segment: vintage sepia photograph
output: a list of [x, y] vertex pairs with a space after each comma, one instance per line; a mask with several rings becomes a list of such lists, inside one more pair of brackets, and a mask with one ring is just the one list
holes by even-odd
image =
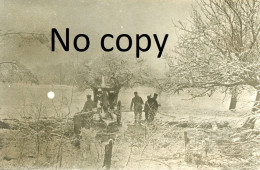
[[0, 0], [0, 169], [9, 170], [45, 169], [100, 170], [198, 170], [260, 170], [260, 0]]

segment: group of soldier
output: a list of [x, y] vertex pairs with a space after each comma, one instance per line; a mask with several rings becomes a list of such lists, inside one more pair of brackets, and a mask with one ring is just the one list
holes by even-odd
[[[150, 122], [154, 120], [154, 117], [156, 113], [158, 110], [159, 105], [157, 101], [158, 94], [154, 93], [154, 94], [153, 98], [151, 95], [147, 96], [147, 101], [144, 103], [142, 99], [138, 94], [138, 92], [134, 92], [134, 96], [131, 102], [130, 110], [131, 112], [133, 107], [134, 107], [135, 123], [136, 124], [141, 124], [142, 116], [142, 114], [143, 110], [145, 113], [145, 120], [148, 122]], [[144, 106], [144, 110], [143, 109], [143, 104]]]
[[114, 91], [109, 91], [109, 94], [107, 91], [103, 91], [100, 89], [99, 88], [95, 96], [94, 95], [94, 100], [96, 97], [96, 100], [94, 102], [91, 98], [91, 95], [87, 95], [87, 101], [86, 101], [84, 106], [81, 112], [86, 112], [91, 111], [94, 109], [92, 108], [97, 108], [98, 112], [103, 112], [100, 110], [104, 110], [104, 112], [107, 112], [108, 108], [113, 109], [115, 105], [115, 96]]
[[[147, 96], [147, 99], [145, 103], [144, 103], [142, 98], [138, 95], [138, 92], [134, 92], [134, 98], [133, 96], [131, 103], [130, 109], [131, 113], [133, 108], [134, 108], [134, 112], [135, 124], [141, 124], [142, 117], [142, 113], [144, 110], [145, 114], [145, 121], [150, 122], [152, 122], [156, 113], [158, 110], [159, 105], [157, 101], [158, 94], [154, 93], [154, 94], [152, 97], [151, 95]], [[100, 114], [104, 108], [104, 110], [105, 114], [107, 112], [104, 106], [103, 105], [105, 104], [103, 103], [98, 99], [98, 100], [99, 101], [95, 102], [91, 99], [91, 95], [87, 95], [87, 99], [81, 112], [88, 112], [93, 110], [93, 108], [97, 108], [97, 110]], [[102, 104], [103, 107], [101, 107]], [[144, 108], [143, 106], [144, 104]]]

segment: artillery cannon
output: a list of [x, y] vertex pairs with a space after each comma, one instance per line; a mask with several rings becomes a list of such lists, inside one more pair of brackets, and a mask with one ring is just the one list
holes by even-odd
[[114, 88], [108, 87], [103, 87], [105, 86], [101, 87], [93, 88], [94, 100], [94, 101], [96, 108], [93, 109], [93, 111], [85, 112], [80, 112], [75, 114], [73, 119], [74, 121], [74, 134], [79, 135], [81, 131], [81, 128], [87, 128], [85, 129], [94, 128], [100, 130], [98, 131], [112, 132], [117, 131], [119, 126], [121, 126], [121, 117], [122, 113], [121, 108], [121, 102], [118, 98], [118, 90], [117, 92]]

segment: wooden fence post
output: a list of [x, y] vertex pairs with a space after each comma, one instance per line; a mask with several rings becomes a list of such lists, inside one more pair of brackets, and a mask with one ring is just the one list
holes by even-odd
[[112, 152], [113, 144], [113, 140], [111, 139], [110, 138], [109, 142], [105, 147], [105, 151], [104, 160], [103, 167], [105, 167], [105, 169], [110, 169], [111, 165]]
[[184, 131], [184, 135], [185, 149], [185, 160], [186, 162], [190, 162], [189, 150], [189, 146], [188, 146], [190, 139], [189, 140], [188, 135], [186, 131]]

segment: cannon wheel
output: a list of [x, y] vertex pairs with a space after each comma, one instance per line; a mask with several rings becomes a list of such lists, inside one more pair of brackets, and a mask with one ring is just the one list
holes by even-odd
[[121, 106], [121, 101], [119, 100], [117, 104], [117, 124], [120, 125], [121, 125], [121, 117], [122, 113]]

